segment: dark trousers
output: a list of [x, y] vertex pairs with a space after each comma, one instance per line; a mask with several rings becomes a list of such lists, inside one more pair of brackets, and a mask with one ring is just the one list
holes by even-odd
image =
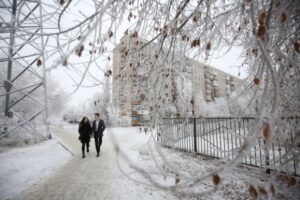
[[97, 155], [100, 151], [100, 149], [102, 142], [102, 135], [94, 137], [96, 150], [97, 151]]
[[88, 151], [89, 147], [89, 143], [87, 142], [82, 142], [82, 153], [84, 156], [85, 148], [85, 144], [86, 146]]

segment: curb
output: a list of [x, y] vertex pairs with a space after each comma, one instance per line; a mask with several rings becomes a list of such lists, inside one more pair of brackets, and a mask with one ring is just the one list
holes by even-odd
[[55, 138], [58, 143], [66, 150], [74, 157], [75, 157], [75, 154], [67, 147], [61, 142], [56, 138]]

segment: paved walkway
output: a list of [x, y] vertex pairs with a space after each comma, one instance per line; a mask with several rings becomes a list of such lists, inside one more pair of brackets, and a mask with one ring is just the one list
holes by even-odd
[[[71, 200], [116, 199], [164, 199], [165, 195], [160, 192], [154, 192], [155, 188], [136, 183], [128, 179], [122, 174], [117, 166], [116, 159], [116, 155], [109, 134], [115, 134], [121, 148], [133, 159], [138, 162], [139, 160], [139, 149], [148, 142], [145, 135], [136, 133], [135, 128], [131, 128], [105, 129], [103, 141], [100, 157], [96, 157], [95, 147], [93, 138], [91, 141], [90, 153], [87, 154], [85, 159], [81, 159], [81, 145], [78, 139], [77, 127], [59, 128], [53, 126], [52, 130], [54, 137], [56, 137], [74, 154], [74, 158], [70, 160], [67, 164], [51, 176], [18, 195], [15, 199], [32, 199], [36, 200], [41, 199], [51, 199], [60, 200], [58, 199]], [[133, 172], [124, 161], [121, 161], [122, 169], [128, 172]]]

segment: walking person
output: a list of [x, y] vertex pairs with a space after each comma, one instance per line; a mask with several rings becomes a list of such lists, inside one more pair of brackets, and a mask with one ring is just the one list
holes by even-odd
[[79, 122], [79, 127], [78, 131], [80, 136], [79, 137], [80, 142], [81, 140], [82, 146], [82, 158], [85, 158], [85, 145], [87, 149], [87, 153], [89, 152], [89, 148], [90, 136], [92, 133], [92, 128], [90, 123], [87, 117], [83, 117], [80, 123]]
[[106, 127], [104, 122], [101, 118], [100, 120], [100, 115], [99, 113], [95, 113], [95, 119], [92, 124], [92, 130], [94, 134], [95, 145], [97, 153], [97, 157], [101, 156], [100, 155], [100, 149], [102, 142], [103, 133]]

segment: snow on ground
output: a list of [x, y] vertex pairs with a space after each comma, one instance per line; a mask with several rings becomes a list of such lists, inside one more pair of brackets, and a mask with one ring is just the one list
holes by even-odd
[[[80, 144], [78, 140], [77, 126], [74, 127], [56, 131], [55, 137], [60, 137], [61, 142], [68, 141], [67, 146], [74, 150], [75, 157], [50, 177], [40, 182], [18, 195], [15, 199], [54, 199], [77, 200], [87, 199], [91, 200], [95, 199], [150, 199], [175, 199], [172, 195], [155, 188], [152, 186], [152, 191], [149, 191], [148, 187], [142, 184], [138, 184], [126, 178], [120, 171], [117, 165], [115, 149], [109, 136], [110, 134], [114, 134], [119, 144], [120, 149], [134, 161], [138, 163], [142, 161], [139, 155], [139, 149], [146, 144], [148, 137], [142, 134], [138, 134], [135, 128], [107, 128], [104, 133], [103, 144], [101, 150], [100, 157], [96, 157], [94, 142], [92, 138], [90, 152], [86, 154], [86, 158], [82, 160], [80, 150]], [[123, 170], [127, 172], [133, 172], [125, 161], [119, 160]]]
[[64, 149], [56, 140], [49, 140], [42, 143], [20, 148], [11, 149], [0, 154], [0, 199], [5, 199], [13, 197], [24, 190], [31, 186], [35, 184], [42, 179], [48, 176], [56, 170], [63, 165], [71, 158], [71, 154]]
[[[275, 195], [268, 195], [269, 199], [300, 199], [300, 179], [296, 177], [297, 183], [293, 187], [289, 187], [287, 182], [283, 182], [278, 180], [272, 176], [266, 174], [264, 169], [249, 166], [241, 164], [237, 164], [239, 165], [227, 168], [221, 173], [219, 175], [221, 179], [221, 183], [216, 191], [209, 193], [204, 196], [196, 196], [195, 199], [206, 199], [217, 200], [224, 199], [237, 200], [252, 199], [248, 191], [251, 184], [257, 188], [263, 188], [270, 194], [270, 185], [273, 184], [275, 188]], [[184, 180], [180, 179], [179, 183], [198, 177], [204, 176], [227, 163], [226, 161], [219, 159], [215, 159], [208, 157], [195, 154], [167, 148], [161, 148], [162, 152], [171, 166], [181, 173], [181, 176], [185, 178]], [[187, 192], [199, 193], [214, 190], [215, 187], [211, 176], [207, 177], [209, 178], [201, 180], [197, 186], [184, 190]], [[142, 158], [145, 162], [143, 164], [145, 170], [152, 171], [156, 166], [162, 164], [158, 161], [155, 165], [152, 161], [152, 156], [145, 149], [140, 152]], [[154, 175], [153, 178], [160, 181], [160, 183], [167, 185], [175, 182], [175, 177], [171, 177], [166, 179], [158, 178]], [[262, 199], [267, 199], [267, 196], [262, 194], [263, 193], [258, 192], [259, 197]], [[185, 198], [177, 195], [177, 198], [182, 199], [190, 199], [187, 197]]]
[[[104, 134], [103, 143], [99, 159], [96, 155], [93, 138], [91, 141], [91, 148], [85, 159], [81, 159], [80, 144], [78, 140], [77, 125], [63, 128], [53, 128], [54, 137], [59, 139], [75, 156], [63, 166], [47, 178], [43, 179], [34, 185], [17, 195], [14, 199], [50, 199], [79, 200], [86, 199], [90, 200], [97, 199], [127, 199], [135, 200], [146, 199], [164, 199], [168, 200], [179, 199], [192, 199], [188, 197], [177, 196], [174, 192], [159, 189], [146, 181], [144, 177], [131, 167], [121, 156], [117, 156], [113, 143], [112, 136], [113, 134], [119, 144], [119, 149], [123, 152], [131, 159], [134, 164], [149, 172], [157, 172], [157, 170], [161, 165], [156, 153], [153, 154], [153, 143], [149, 141], [149, 134], [138, 133], [136, 128], [107, 128]], [[220, 173], [221, 183], [217, 190], [205, 196], [198, 196], [193, 199], [251, 199], [248, 190], [250, 184], [257, 186], [265, 187], [269, 186], [270, 177], [265, 174], [264, 170], [243, 165], [239, 165], [229, 169], [225, 173]], [[190, 153], [182, 152], [173, 149], [161, 148], [163, 154], [164, 154], [170, 165], [180, 172], [180, 177], [194, 177], [209, 173], [217, 167], [224, 164], [225, 161], [212, 159], [201, 156], [196, 156]], [[299, 184], [290, 188], [290, 191], [285, 191], [276, 184], [275, 180], [271, 180], [276, 187], [276, 195], [274, 199], [284, 199], [280, 192], [288, 194], [286, 199], [299, 199]], [[197, 184], [198, 185], [190, 190], [196, 192], [207, 191], [215, 188], [210, 177]], [[165, 179], [154, 174], [155, 173], [149, 173], [154, 180], [159, 180], [161, 184], [170, 185], [174, 185], [175, 177], [168, 177]], [[6, 184], [7, 188], [11, 188], [12, 184]], [[184, 179], [179, 180], [179, 185], [183, 183]], [[158, 160], [155, 164], [153, 156]], [[127, 178], [129, 177], [136, 180], [136, 181]]]

